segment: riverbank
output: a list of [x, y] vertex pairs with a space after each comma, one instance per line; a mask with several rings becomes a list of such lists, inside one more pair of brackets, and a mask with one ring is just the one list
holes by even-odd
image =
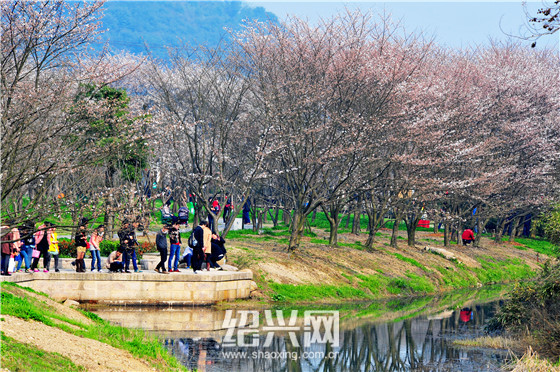
[[87, 370], [120, 371], [150, 371], [157, 370], [180, 371], [187, 370], [164, 349], [157, 339], [141, 330], [134, 330], [112, 325], [94, 314], [63, 305], [45, 295], [11, 283], [3, 282], [1, 286], [2, 305], [1, 309], [2, 351], [1, 360], [3, 369], [12, 370], [82, 371]]
[[276, 229], [265, 228], [260, 235], [246, 229], [228, 234], [228, 261], [241, 269], [252, 270], [258, 289], [252, 292], [253, 301], [262, 302], [326, 303], [440, 293], [461, 288], [478, 287], [498, 283], [509, 283], [533, 278], [546, 260], [554, 256], [556, 247], [540, 240], [520, 239], [513, 243], [505, 242], [498, 244], [483, 236], [479, 247], [455, 245], [443, 247], [443, 236], [429, 231], [417, 231], [417, 246], [409, 247], [406, 242], [406, 233], [401, 231], [397, 249], [389, 245], [390, 231], [382, 230], [377, 235], [377, 240], [372, 251], [365, 250], [366, 234], [342, 233], [339, 238], [340, 244], [336, 247], [328, 246], [328, 231], [314, 228], [303, 237], [302, 248], [294, 252], [286, 252], [287, 231], [281, 227]]

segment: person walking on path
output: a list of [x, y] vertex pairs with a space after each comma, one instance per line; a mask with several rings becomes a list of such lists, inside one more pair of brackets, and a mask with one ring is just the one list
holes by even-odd
[[39, 272], [38, 267], [39, 260], [42, 254], [43, 260], [44, 272], [48, 272], [48, 268], [50, 261], [50, 255], [48, 251], [49, 249], [51, 239], [51, 235], [48, 230], [50, 230], [51, 222], [45, 221], [43, 225], [39, 226], [38, 231], [34, 235], [36, 246], [35, 250], [33, 254], [34, 259], [30, 270], [34, 272]]
[[92, 234], [90, 240], [90, 245], [89, 247], [92, 259], [91, 264], [91, 271], [94, 271], [97, 262], [97, 268], [98, 272], [101, 272], [100, 244], [103, 239], [104, 233], [104, 225], [100, 225]]
[[175, 223], [169, 230], [170, 251], [169, 255], [168, 264], [168, 272], [180, 272], [178, 268], [179, 262], [179, 256], [182, 242], [179, 230], [179, 224]]
[[170, 229], [166, 226], [163, 226], [161, 230], [157, 233], [156, 238], [156, 246], [160, 254], [160, 261], [154, 270], [159, 273], [166, 274], [168, 273], [165, 268], [165, 264], [167, 257], [167, 235]]

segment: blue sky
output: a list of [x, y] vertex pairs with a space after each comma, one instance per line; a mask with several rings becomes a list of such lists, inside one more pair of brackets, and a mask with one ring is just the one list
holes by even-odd
[[[504, 41], [509, 37], [505, 34], [522, 35], [526, 21], [524, 8], [521, 1], [516, 2], [460, 1], [442, 1], [426, 2], [422, 1], [408, 2], [395, 1], [389, 2], [370, 2], [310, 1], [306, 2], [290, 1], [257, 1], [249, 0], [250, 4], [263, 7], [268, 11], [275, 13], [281, 20], [289, 14], [315, 22], [321, 18], [328, 18], [346, 7], [351, 8], [358, 7], [364, 11], [370, 10], [376, 13], [389, 12], [393, 18], [402, 22], [408, 31], [421, 30], [427, 34], [435, 37], [436, 42], [456, 48], [487, 44], [490, 38]], [[560, 31], [554, 35], [543, 37], [537, 42], [539, 47], [549, 47], [558, 49], [560, 38]], [[542, 2], [528, 2], [527, 9], [534, 12], [542, 6]]]

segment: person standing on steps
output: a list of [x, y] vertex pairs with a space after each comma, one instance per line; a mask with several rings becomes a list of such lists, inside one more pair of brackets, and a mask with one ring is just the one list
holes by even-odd
[[160, 254], [160, 261], [154, 270], [159, 273], [165, 274], [169, 273], [165, 269], [165, 264], [167, 257], [167, 235], [170, 229], [166, 226], [163, 226], [161, 230], [157, 233], [156, 238], [156, 246]]
[[212, 250], [212, 246], [211, 242], [212, 236], [212, 230], [207, 226], [202, 226], [203, 230], [203, 243], [204, 259], [206, 266], [207, 271], [210, 271], [211, 260]]
[[168, 262], [168, 272], [181, 272], [178, 268], [180, 250], [182, 242], [179, 230], [179, 223], [175, 222], [169, 230], [170, 252]]
[[49, 248], [51, 239], [51, 234], [47, 231], [50, 229], [51, 223], [46, 220], [43, 225], [39, 226], [38, 231], [34, 234], [36, 245], [35, 250], [38, 251], [32, 254], [34, 258], [30, 270], [33, 272], [39, 272], [38, 267], [39, 260], [42, 254], [43, 260], [44, 272], [48, 272], [48, 268], [50, 260]]
[[76, 272], [82, 272], [80, 273], [86, 272], [85, 264], [84, 260], [85, 254], [87, 250], [87, 233], [86, 228], [87, 220], [82, 219], [75, 236], [75, 242], [77, 250], [76, 268]]
[[193, 231], [193, 236], [196, 243], [194, 247], [193, 246], [192, 265], [193, 271], [195, 274], [202, 269], [202, 264], [204, 261], [205, 256], [204, 249], [205, 248], [204, 241], [205, 235], [205, 230], [209, 231], [209, 235], [211, 239], [211, 234], [208, 225], [207, 221], [203, 220]]
[[139, 271], [137, 264], [137, 259], [135, 250], [138, 245], [136, 238], [135, 229], [138, 223], [134, 222], [131, 226], [128, 220], [124, 220], [121, 228], [118, 233], [120, 241], [121, 247], [124, 253], [123, 256], [124, 265], [125, 269], [125, 273], [130, 273], [129, 268], [131, 258], [135, 273]]
[[[51, 238], [49, 246], [49, 253], [52, 259], [54, 259], [54, 264], [55, 272], [59, 272], [59, 245], [58, 238], [55, 225], [49, 230], [49, 231]], [[46, 269], [49, 270], [48, 263]]]
[[25, 227], [23, 231], [22, 238], [22, 245], [21, 249], [22, 261], [19, 263], [16, 271], [19, 271], [21, 267], [21, 263], [25, 261], [25, 272], [27, 273], [30, 271], [32, 259], [32, 253], [35, 248], [35, 238], [33, 234], [34, 223], [29, 223]]
[[17, 252], [19, 252], [19, 248], [21, 244], [19, 230], [15, 227], [10, 229], [10, 227], [6, 225], [1, 228], [2, 239], [1, 250], [1, 275], [6, 276], [12, 276], [9, 272], [9, 263], [11, 255]]
[[89, 247], [92, 259], [91, 264], [91, 271], [94, 271], [97, 262], [97, 268], [98, 272], [101, 272], [100, 244], [103, 239], [104, 233], [104, 225], [100, 225], [92, 234], [90, 240], [90, 245]]

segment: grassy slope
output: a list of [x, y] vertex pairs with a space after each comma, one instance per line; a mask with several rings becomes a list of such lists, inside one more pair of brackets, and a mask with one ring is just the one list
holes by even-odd
[[360, 299], [364, 300], [394, 296], [438, 293], [446, 290], [528, 279], [534, 276], [536, 271], [548, 256], [553, 256], [558, 248], [545, 241], [530, 239], [518, 239], [514, 244], [505, 243], [497, 245], [484, 237], [480, 248], [464, 247], [456, 245], [446, 248], [457, 256], [458, 260], [449, 260], [423, 250], [426, 245], [443, 248], [443, 238], [429, 229], [420, 229], [417, 236], [417, 247], [407, 247], [405, 232], [401, 232], [398, 250], [389, 246], [390, 231], [382, 230], [378, 233], [374, 251], [368, 253], [364, 248], [366, 234], [355, 235], [344, 229], [339, 238], [339, 247], [328, 247], [328, 224], [318, 215], [311, 231], [307, 231], [300, 250], [290, 254], [285, 249], [289, 237], [286, 227], [267, 228], [259, 235], [251, 230], [235, 231], [228, 233], [228, 258], [234, 265], [252, 270], [262, 294], [261, 298], [266, 300], [296, 302], [328, 302]]
[[[1, 282], [1, 293], [2, 301], [1, 314], [11, 315], [26, 320], [34, 320], [75, 335], [96, 340], [127, 351], [137, 358], [146, 360], [157, 370], [184, 370], [180, 363], [166, 351], [156, 338], [151, 336], [140, 330], [134, 330], [112, 325], [92, 313], [83, 311], [84, 315], [93, 321], [90, 325], [68, 317], [46, 302], [25, 294], [34, 291], [10, 282]], [[31, 368], [18, 364], [19, 354], [25, 353], [23, 347], [28, 348], [2, 334], [2, 367], [17, 364], [17, 368], [9, 370], [41, 370], [41, 359], [46, 358], [56, 364], [66, 366], [63, 370], [82, 370], [66, 358], [58, 354], [39, 351], [32, 353], [28, 359]]]

